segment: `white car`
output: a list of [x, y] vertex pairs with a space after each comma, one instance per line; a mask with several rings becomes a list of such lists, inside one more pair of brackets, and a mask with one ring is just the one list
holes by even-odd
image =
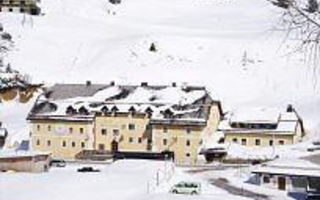
[[193, 195], [200, 194], [201, 192], [201, 184], [196, 182], [179, 182], [179, 183], [174, 185], [171, 189], [170, 192], [176, 194], [189, 194]]

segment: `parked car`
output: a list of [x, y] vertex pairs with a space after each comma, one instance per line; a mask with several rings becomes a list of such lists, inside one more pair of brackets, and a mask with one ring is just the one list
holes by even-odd
[[52, 159], [50, 162], [50, 166], [53, 167], [66, 167], [66, 162], [64, 160], [60, 159]]
[[92, 167], [83, 167], [81, 168], [80, 168], [76, 171], [81, 172], [100, 172], [100, 170], [99, 169], [95, 169]]
[[171, 189], [170, 192], [176, 194], [189, 194], [193, 195], [200, 194], [201, 192], [201, 184], [196, 182], [179, 182], [179, 183], [174, 185]]

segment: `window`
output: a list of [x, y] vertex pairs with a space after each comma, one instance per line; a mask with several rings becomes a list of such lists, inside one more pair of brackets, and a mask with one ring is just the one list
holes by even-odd
[[25, 12], [25, 9], [24, 8], [20, 8], [20, 12], [23, 13]]
[[306, 189], [308, 184], [308, 182], [307, 178], [301, 177], [292, 177], [292, 184], [293, 188], [297, 188]]
[[190, 157], [190, 153], [186, 153], [186, 157]]
[[75, 148], [76, 144], [73, 140], [72, 145], [73, 148], [74, 146]]
[[37, 131], [40, 131], [40, 125], [37, 125]]
[[142, 143], [142, 138], [140, 136], [138, 139], [138, 143]]
[[166, 127], [164, 127], [163, 130], [164, 133], [167, 133], [168, 132], [168, 128]]
[[51, 146], [51, 141], [49, 139], [47, 142], [47, 146]]
[[191, 144], [190, 140], [186, 140], [186, 146], [190, 146]]
[[39, 146], [40, 145], [40, 141], [39, 138], [36, 142], [36, 145]]
[[263, 183], [270, 183], [270, 177], [265, 175], [263, 177]]
[[63, 147], [66, 147], [66, 141], [63, 141], [62, 144]]
[[269, 146], [273, 146], [273, 140], [269, 140]]
[[71, 126], [69, 129], [69, 130], [70, 135], [73, 131], [73, 128]]
[[232, 139], [233, 143], [238, 143], [238, 142], [237, 138], [234, 138]]
[[128, 127], [129, 130], [135, 130], [135, 124], [129, 124]]
[[124, 130], [126, 129], [126, 125], [124, 123], [122, 126], [121, 124], [121, 129]]
[[101, 135], [106, 135], [107, 134], [107, 130], [105, 129], [101, 129]]
[[84, 129], [82, 128], [79, 129], [80, 134], [83, 134], [84, 133]]
[[163, 145], [167, 145], [167, 139], [163, 139]]
[[133, 143], [133, 138], [131, 137], [129, 137], [129, 143]]
[[13, 12], [13, 9], [11, 8], [9, 8], [9, 12]]
[[279, 145], [284, 145], [285, 144], [284, 140], [279, 140]]
[[48, 128], [47, 128], [49, 132], [51, 131], [51, 127], [52, 126], [48, 125]]
[[308, 177], [309, 187], [309, 191], [315, 191], [313, 192], [318, 191], [320, 190], [320, 182], [318, 178], [314, 177], [310, 177], [309, 179]]
[[245, 145], [243, 146], [247, 145], [247, 139], [243, 138], [242, 140], [241, 138], [241, 145]]
[[24, 0], [20, 2], [22, 4], [20, 5], [25, 5], [26, 4], [25, 0]]
[[189, 128], [187, 128], [186, 131], [187, 134], [191, 134], [191, 129]]
[[81, 142], [81, 147], [84, 148], [85, 148], [85, 142]]
[[262, 145], [261, 144], [261, 140], [260, 139], [256, 139], [255, 141], [255, 145], [258, 146]]

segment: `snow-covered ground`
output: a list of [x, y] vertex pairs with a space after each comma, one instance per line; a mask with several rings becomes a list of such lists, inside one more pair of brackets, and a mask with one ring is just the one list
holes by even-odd
[[[118, 161], [109, 165], [68, 164], [66, 168], [51, 168], [50, 173], [36, 174], [12, 173], [0, 173], [0, 199], [12, 200], [21, 199], [44, 199], [56, 200], [73, 199], [82, 200], [93, 199], [97, 200], [108, 199], [115, 199], [119, 200], [124, 199], [130, 200], [155, 199], [207, 199], [218, 200], [223, 196], [230, 200], [246, 200], [247, 198], [233, 196], [222, 190], [210, 185], [206, 182], [196, 177], [192, 177], [182, 171], [182, 169], [176, 168], [175, 173], [169, 181], [161, 181], [159, 187], [150, 187], [155, 182], [157, 171], [163, 171], [165, 168], [165, 163], [160, 161]], [[186, 181], [188, 180], [197, 181], [202, 183], [202, 193], [200, 196], [180, 195], [169, 194], [168, 192], [173, 184], [177, 183], [182, 180]], [[76, 170], [84, 166], [92, 166], [96, 169], [101, 169], [100, 173], [80, 173]]]

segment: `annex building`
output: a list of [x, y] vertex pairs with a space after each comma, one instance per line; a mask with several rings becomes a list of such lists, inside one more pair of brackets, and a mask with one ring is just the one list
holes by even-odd
[[292, 144], [300, 142], [305, 133], [303, 122], [301, 118], [293, 107], [289, 105], [286, 110], [280, 111], [278, 109], [252, 108], [237, 110], [229, 114], [229, 117], [221, 122], [218, 129], [223, 132], [225, 142], [230, 143], [238, 143], [244, 146], [254, 147], [252, 146], [261, 147]]

